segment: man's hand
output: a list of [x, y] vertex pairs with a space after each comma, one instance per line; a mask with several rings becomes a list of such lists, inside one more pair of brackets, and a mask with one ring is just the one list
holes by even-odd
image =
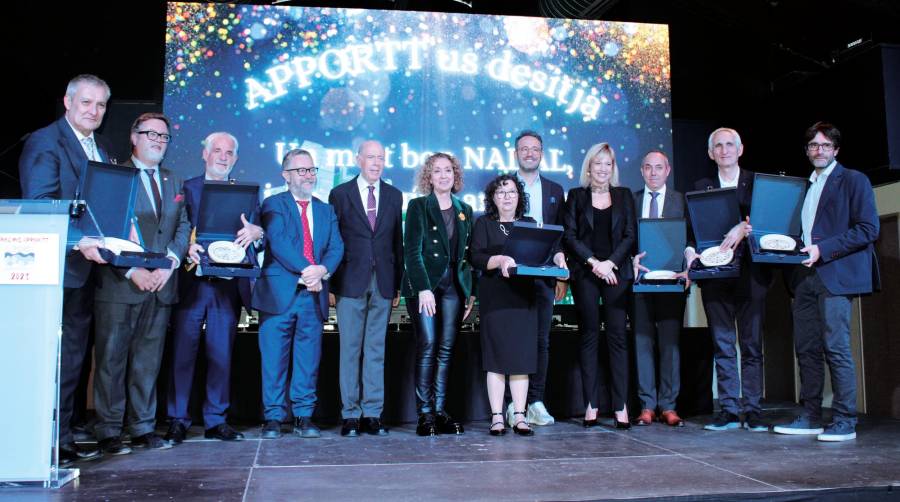
[[234, 243], [246, 249], [254, 242], [263, 237], [263, 230], [260, 226], [250, 223], [245, 217], [243, 213], [240, 216], [243, 227], [237, 232], [236, 237], [237, 237]]
[[467, 302], [462, 319], [464, 322], [471, 314], [475, 303], [476, 297], [474, 296], [470, 296]]
[[688, 276], [688, 272], [686, 269], [685, 271], [675, 274], [675, 278], [680, 278], [685, 280], [685, 285], [684, 289], [687, 290], [690, 288], [692, 282]]
[[130, 280], [142, 291], [153, 291], [156, 285], [157, 280], [150, 271], [144, 268], [135, 268], [131, 270]]
[[434, 295], [431, 290], [423, 290], [418, 293], [418, 313], [430, 317], [434, 316], [436, 312], [436, 303]]
[[303, 269], [301, 274], [301, 278], [304, 285], [306, 285], [308, 289], [313, 285], [319, 283], [327, 272], [327, 269], [321, 265], [310, 265]]
[[568, 289], [568, 283], [564, 281], [557, 280], [555, 286], [555, 292], [554, 301], [557, 302], [561, 301], [565, 296]]
[[733, 251], [748, 234], [752, 231], [752, 227], [749, 222], [749, 215], [745, 220], [734, 226], [725, 236], [725, 238], [720, 245], [720, 250], [732, 249]]
[[177, 265], [176, 261], [170, 257], [169, 259], [172, 263], [169, 268], [160, 268], [155, 270], [151, 273], [153, 277], [155, 282], [155, 287], [151, 291], [159, 291], [165, 286], [167, 282], [170, 278], [174, 270]]
[[398, 291], [393, 299], [391, 304], [392, 308], [396, 308], [399, 306], [400, 300], [400, 292]]
[[107, 263], [102, 257], [99, 252], [99, 248], [103, 246], [102, 240], [98, 239], [84, 236], [86, 237], [82, 237], [74, 249], [80, 251], [83, 256], [88, 260], [100, 264], [105, 264]]
[[328, 295], [329, 305], [331, 307], [335, 307], [336, 305], [336, 298], [334, 294], [333, 293], [329, 293]]
[[192, 243], [189, 248], [188, 255], [194, 263], [200, 263], [200, 258], [199, 253], [204, 253], [205, 251], [201, 245], [197, 243]]
[[307, 286], [307, 290], [311, 292], [318, 292], [322, 290], [323, 286], [321, 281], [319, 281], [315, 283]]
[[633, 257], [633, 266], [634, 278], [637, 279], [640, 271], [647, 272], [651, 271], [646, 267], [641, 265], [640, 261], [646, 254], [646, 250]]
[[699, 256], [696, 252], [692, 247], [687, 247], [684, 252], [684, 255], [686, 263], [686, 267], [685, 270], [689, 270], [692, 264], [695, 260], [699, 258]]
[[801, 262], [807, 267], [811, 267], [821, 258], [820, 251], [818, 245], [813, 245], [804, 247], [800, 250], [802, 254], [803, 253], [808, 253], [811, 257], [808, 259]]

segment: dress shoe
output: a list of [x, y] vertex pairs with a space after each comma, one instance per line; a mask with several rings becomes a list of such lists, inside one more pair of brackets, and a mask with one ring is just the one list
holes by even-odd
[[363, 431], [371, 435], [384, 436], [388, 436], [388, 430], [384, 426], [379, 418], [367, 417], [363, 417], [361, 427]]
[[101, 457], [101, 451], [97, 448], [81, 447], [73, 442], [72, 443], [60, 445], [58, 452], [60, 466], [66, 466], [77, 461], [94, 460]]
[[184, 424], [177, 420], [173, 420], [170, 425], [164, 439], [168, 441], [174, 445], [181, 444], [186, 437], [186, 428]]
[[310, 417], [296, 417], [293, 432], [296, 435], [302, 438], [320, 438], [321, 434], [320, 430], [312, 421]]
[[348, 437], [358, 437], [360, 430], [360, 422], [356, 419], [344, 419], [342, 425], [341, 431], [340, 432], [341, 436]]
[[523, 436], [534, 436], [534, 430], [528, 427], [525, 419], [527, 414], [523, 411], [524, 412], [514, 412], [517, 418], [521, 417], [521, 419], [517, 420], [512, 427], [513, 433]]
[[435, 419], [438, 431], [442, 434], [454, 434], [458, 435], [464, 433], [464, 429], [462, 424], [454, 419], [448, 414], [442, 411], [437, 413]]
[[282, 437], [281, 426], [281, 422], [278, 420], [267, 420], [264, 425], [261, 432], [261, 439], [277, 439]]
[[416, 435], [425, 437], [438, 435], [438, 429], [435, 420], [435, 416], [429, 413], [424, 413], [419, 416], [416, 431]]
[[124, 445], [119, 437], [109, 437], [99, 441], [98, 445], [103, 454], [112, 456], [130, 454], [133, 450], [128, 446]]
[[631, 429], [631, 424], [629, 421], [621, 422], [616, 419], [614, 419], [616, 429], [627, 430]]
[[153, 432], [152, 432], [131, 438], [131, 447], [148, 448], [146, 449], [162, 450], [171, 449], [173, 445], [169, 442], [164, 440]]
[[648, 426], [652, 424], [656, 417], [654, 411], [649, 409], [643, 409], [641, 413], [635, 423], [635, 425], [642, 426]]
[[205, 430], [204, 437], [208, 439], [217, 439], [223, 441], [239, 441], [244, 439], [244, 435], [241, 433], [234, 430], [231, 426], [226, 423], [222, 423], [214, 427]]
[[[490, 435], [495, 436], [501, 436], [506, 434], [506, 430], [503, 419], [504, 415], [503, 413], [492, 413], [492, 420], [494, 416], [499, 416], [501, 420], [492, 422], [489, 431]], [[499, 428], [495, 427], [499, 425]]]
[[684, 427], [684, 420], [679, 417], [675, 410], [668, 410], [662, 412], [659, 418], [660, 422], [670, 426], [677, 427]]

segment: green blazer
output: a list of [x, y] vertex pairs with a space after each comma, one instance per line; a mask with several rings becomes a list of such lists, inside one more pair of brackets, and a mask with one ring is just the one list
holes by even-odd
[[[450, 252], [448, 235], [436, 196], [433, 193], [410, 200], [407, 208], [404, 238], [405, 271], [402, 287], [403, 296], [409, 298], [417, 296], [420, 291], [433, 290], [449, 265]], [[453, 207], [457, 216], [455, 220], [458, 239], [458, 260], [456, 274], [465, 299], [474, 295], [473, 287], [474, 283], [469, 249], [473, 226], [472, 207], [451, 195]]]

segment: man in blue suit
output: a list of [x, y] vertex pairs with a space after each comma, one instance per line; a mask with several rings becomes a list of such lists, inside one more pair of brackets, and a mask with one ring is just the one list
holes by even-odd
[[[26, 199], [77, 199], [82, 172], [88, 160], [109, 162], [108, 151], [94, 133], [101, 125], [110, 95], [109, 86], [97, 76], [84, 74], [74, 77], [68, 84], [64, 98], [65, 114], [53, 123], [30, 134], [19, 159], [19, 168], [22, 196]], [[66, 257], [64, 284], [63, 327], [59, 384], [59, 462], [64, 465], [74, 461], [97, 458], [100, 454], [98, 449], [76, 446], [71, 429], [75, 391], [78, 384], [88, 348], [94, 294], [91, 259], [102, 263], [95, 247], [85, 247], [81, 253], [73, 252]]]
[[[804, 246], [801, 251], [810, 254], [803, 267], [796, 267], [792, 281], [794, 292], [793, 312], [795, 347], [800, 372], [801, 386], [800, 400], [805, 410], [789, 424], [776, 426], [774, 432], [784, 434], [816, 434], [819, 441], [848, 441], [856, 438], [856, 372], [850, 344], [851, 305], [854, 296], [870, 293], [879, 287], [880, 279], [873, 245], [879, 234], [879, 221], [873, 189], [865, 174], [844, 167], [836, 161], [842, 135], [833, 124], [818, 122], [806, 131], [806, 153], [814, 168], [802, 210], [802, 223]], [[821, 407], [824, 381], [823, 354], [831, 373], [833, 394], [833, 421], [823, 428]]]
[[340, 329], [340, 384], [343, 422], [341, 434], [352, 438], [361, 431], [383, 436], [389, 434], [381, 421], [384, 397], [385, 340], [390, 310], [399, 304], [400, 283], [403, 272], [402, 193], [381, 179], [386, 153], [378, 141], [365, 141], [359, 146], [357, 158], [360, 174], [351, 180], [336, 187], [330, 192], [329, 203], [333, 206], [339, 222], [341, 235], [347, 249], [345, 258], [333, 281], [333, 292], [336, 297], [337, 317]]
[[[198, 276], [194, 265], [200, 261], [199, 253], [204, 251], [200, 244], [193, 243], [188, 250], [192, 265], [181, 269], [179, 280], [179, 303], [173, 310], [172, 364], [167, 407], [170, 424], [165, 439], [177, 444], [182, 443], [192, 422], [188, 408], [202, 329], [205, 321], [205, 354], [207, 362], [206, 383], [206, 398], [203, 405], [205, 438], [230, 441], [243, 439], [243, 435], [229, 426], [225, 420], [230, 401], [230, 378], [232, 350], [241, 305], [249, 306], [250, 282], [248, 278], [224, 278], [212, 276]], [[206, 138], [202, 155], [205, 165], [205, 174], [184, 181], [185, 208], [192, 228], [197, 228], [204, 184], [205, 180], [226, 181], [238, 157], [238, 140], [228, 132], [214, 132]], [[262, 228], [247, 221], [252, 215], [241, 215], [242, 228], [237, 232], [235, 243], [246, 249], [263, 236]], [[253, 257], [256, 253], [251, 249], [248, 253]]]
[[262, 223], [267, 235], [262, 273], [253, 290], [252, 304], [260, 313], [259, 343], [262, 367], [262, 390], [265, 419], [261, 438], [270, 439], [281, 437], [281, 422], [287, 417], [285, 392], [289, 360], [291, 364], [290, 401], [294, 420], [294, 433], [305, 438], [320, 437], [320, 432], [311, 419], [316, 400], [316, 384], [321, 351], [322, 326], [328, 315], [328, 280], [340, 263], [344, 248], [333, 208], [311, 196], [316, 184], [316, 168], [310, 153], [301, 149], [293, 149], [284, 156], [282, 163], [282, 175], [288, 186], [288, 191], [267, 198], [262, 205]]

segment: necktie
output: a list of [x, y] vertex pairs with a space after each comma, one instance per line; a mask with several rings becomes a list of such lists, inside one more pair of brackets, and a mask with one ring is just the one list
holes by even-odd
[[659, 192], [651, 192], [651, 198], [649, 212], [649, 218], [655, 219], [659, 217], [659, 213], [657, 197], [659, 194]]
[[155, 169], [145, 169], [144, 172], [148, 176], [150, 185], [154, 200], [155, 206], [156, 215], [158, 220], [160, 219], [162, 201], [159, 188], [156, 181], [154, 177]]
[[310, 201], [295, 201], [301, 206], [301, 216], [303, 236], [303, 255], [310, 264], [316, 264], [313, 251], [313, 241], [309, 223], [307, 216], [307, 211]]
[[84, 137], [81, 141], [87, 154], [88, 159], [91, 161], [97, 161], [98, 159], [96, 152], [95, 142], [92, 137]]
[[374, 193], [374, 186], [369, 184], [368, 188], [367, 209], [366, 211], [367, 217], [371, 228], [374, 232], [376, 221], [376, 201]]

